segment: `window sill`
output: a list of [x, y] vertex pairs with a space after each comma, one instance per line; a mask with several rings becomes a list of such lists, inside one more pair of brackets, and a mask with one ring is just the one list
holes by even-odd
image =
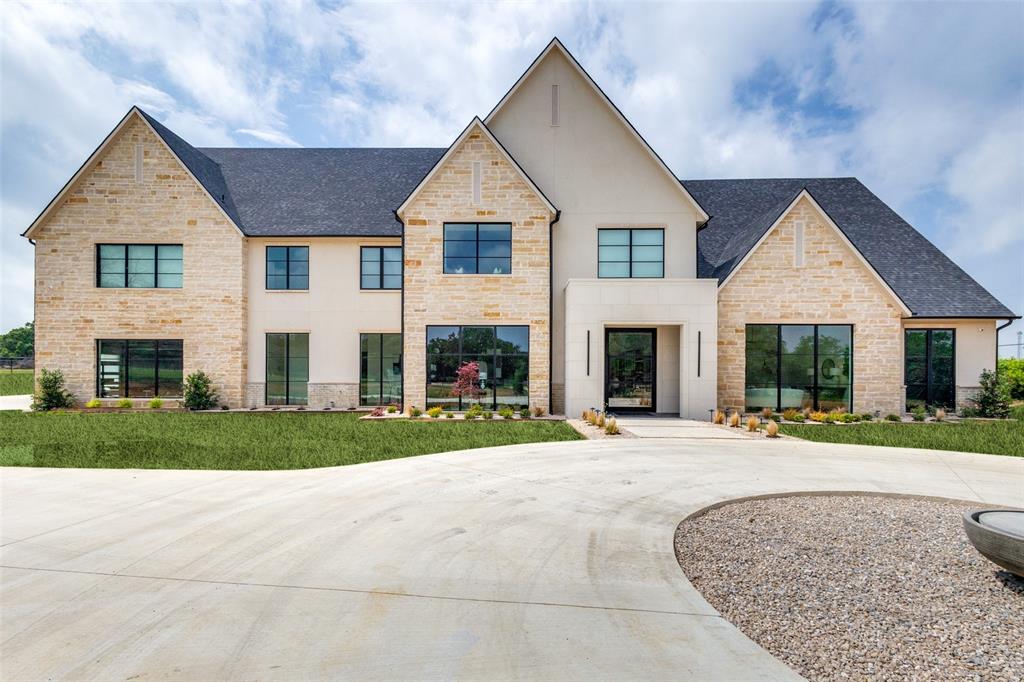
[[393, 288], [389, 289], [381, 288], [361, 288], [358, 290], [362, 293], [401, 293], [402, 289], [400, 288]]
[[102, 287], [96, 286], [95, 290], [116, 292], [133, 291], [182, 291], [185, 287]]
[[291, 294], [309, 293], [310, 289], [264, 289], [265, 293], [274, 294], [280, 293]]

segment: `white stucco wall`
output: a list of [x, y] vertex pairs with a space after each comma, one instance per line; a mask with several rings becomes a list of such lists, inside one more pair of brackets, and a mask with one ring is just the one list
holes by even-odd
[[[562, 213], [553, 230], [553, 384], [565, 383], [566, 311], [563, 291], [570, 280], [597, 277], [597, 234], [600, 227], [660, 227], [665, 229], [665, 280], [696, 277], [696, 213], [675, 180], [668, 176], [626, 126], [557, 50], [551, 52], [488, 123], [491, 130]], [[559, 124], [551, 125], [552, 84], [559, 85]]]
[[903, 322], [906, 329], [955, 329], [955, 381], [957, 387], [972, 388], [978, 386], [978, 379], [983, 370], [993, 371], [995, 363], [996, 331], [997, 320], [945, 319], [908, 319]]
[[[265, 383], [265, 334], [269, 332], [309, 332], [310, 352], [309, 382], [311, 386], [310, 406], [317, 406], [317, 395], [323, 396], [320, 402], [334, 400], [339, 408], [355, 394], [359, 379], [359, 334], [377, 332], [398, 333], [401, 329], [400, 294], [398, 290], [360, 290], [360, 245], [400, 246], [399, 239], [322, 238], [290, 239], [251, 238], [249, 242], [248, 275], [248, 381], [251, 386]], [[266, 290], [266, 261], [265, 250], [268, 245], [309, 246], [309, 291]], [[326, 386], [321, 390], [315, 390], [313, 384]], [[256, 396], [259, 388], [249, 390]]]
[[[603, 407], [604, 396], [605, 329], [611, 327], [653, 327], [657, 329], [657, 408], [659, 412], [677, 412], [684, 417], [706, 419], [716, 403], [717, 377], [717, 281], [692, 279], [634, 280], [585, 279], [569, 281], [565, 290], [566, 328], [565, 398], [567, 415], [577, 415], [585, 409]], [[700, 337], [700, 373], [698, 377], [697, 333]], [[590, 332], [588, 367], [587, 331]]]

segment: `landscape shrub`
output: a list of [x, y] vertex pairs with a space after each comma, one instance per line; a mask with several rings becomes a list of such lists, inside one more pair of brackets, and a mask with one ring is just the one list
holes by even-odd
[[819, 411], [809, 413], [808, 418], [813, 421], [821, 423], [826, 421], [827, 413]]
[[386, 409], [386, 413], [393, 414], [397, 413], [398, 409], [396, 405], [388, 405]]
[[427, 414], [434, 419], [438, 418], [442, 414], [443, 410], [441, 406], [435, 406], [427, 410]]
[[615, 418], [610, 418], [606, 423], [604, 428], [607, 435], [619, 435], [620, 431], [617, 425], [617, 422]]
[[445, 412], [444, 416], [445, 416], [446, 419], [452, 419], [455, 417], [454, 413], [450, 412]]
[[886, 415], [885, 419], [888, 421], [893, 422], [897, 422], [901, 421], [901, 419], [899, 415], [892, 413]]
[[484, 393], [480, 386], [480, 381], [479, 364], [475, 361], [465, 362], [457, 369], [455, 382], [452, 385], [451, 394], [456, 397], [467, 398], [473, 400], [477, 400]]
[[523, 407], [519, 412], [519, 416], [523, 419], [529, 419], [530, 417], [530, 409], [526, 407]]
[[126, 397], [121, 399], [116, 402], [116, 407], [120, 409], [132, 409], [133, 405], [132, 401]]
[[377, 406], [370, 412], [370, 416], [375, 417], [383, 417], [385, 413], [385, 409], [381, 406]]
[[533, 406], [533, 416], [539, 418], [545, 415], [545, 409], [541, 406]]
[[164, 403], [162, 399], [157, 397], [152, 399], [148, 402], [148, 407], [151, 409], [158, 409], [162, 407]]
[[74, 399], [71, 393], [66, 390], [64, 376], [61, 370], [53, 370], [41, 369], [38, 381], [38, 390], [34, 396], [30, 407], [34, 411], [45, 411], [70, 408], [74, 405]]
[[724, 424], [726, 418], [725, 413], [719, 410], [715, 410], [713, 414], [713, 420], [712, 418], [714, 424]]
[[934, 417], [936, 421], [941, 422], [945, 420], [946, 416], [946, 412], [942, 407], [935, 409]]
[[783, 418], [788, 421], [795, 421], [795, 417], [800, 413], [794, 408], [787, 408], [783, 413]]
[[200, 370], [192, 373], [187, 376], [184, 383], [182, 405], [189, 410], [210, 410], [216, 407], [218, 400], [218, 395], [208, 375]]
[[911, 416], [914, 422], [924, 422], [926, 415], [926, 410], [922, 407], [919, 406], [914, 408], [911, 412]]
[[501, 408], [497, 413], [504, 419], [512, 419], [514, 416], [514, 410], [510, 407], [505, 406]]
[[973, 400], [978, 409], [981, 416], [989, 418], [1006, 418], [1010, 413], [1009, 396], [1006, 384], [997, 373], [986, 370], [981, 373], [979, 380], [980, 391]]
[[738, 412], [734, 411], [730, 414], [728, 423], [729, 427], [736, 428], [740, 427], [740, 415]]
[[598, 414], [595, 424], [598, 428], [604, 428], [606, 425], [606, 416], [604, 412]]
[[752, 432], [757, 432], [759, 425], [759, 421], [757, 417], [751, 416], [746, 420], [746, 427], [747, 431]]
[[94, 398], [85, 403], [84, 407], [90, 409], [94, 409], [100, 407], [102, 403], [98, 398]]
[[421, 410], [414, 406], [411, 406], [409, 410], [409, 416], [412, 418], [419, 418], [422, 414], [422, 410]]
[[872, 413], [866, 412], [861, 414], [861, 417], [863, 421], [870, 422], [874, 420], [874, 416]]
[[773, 420], [768, 423], [766, 429], [766, 435], [771, 438], [777, 438], [778, 436], [779, 426], [777, 422]]
[[482, 414], [483, 419], [488, 420], [489, 420], [493, 419], [494, 415], [495, 414], [491, 411], [484, 411]]
[[975, 407], [967, 406], [960, 409], [959, 414], [961, 418], [976, 418], [980, 416], [980, 411]]
[[798, 413], [794, 415], [790, 421], [792, 421], [800, 423], [804, 422], [806, 418], [802, 413]]
[[475, 419], [480, 417], [483, 413], [483, 407], [479, 403], [475, 403], [467, 410], [465, 415], [467, 419]]
[[769, 407], [765, 407], [763, 408], [762, 409], [761, 414], [763, 418], [768, 419], [772, 416], [773, 412], [773, 410]]
[[1005, 358], [998, 361], [998, 369], [1001, 379], [1006, 385], [1007, 391], [1011, 399], [1016, 400], [1024, 400], [1024, 359]]

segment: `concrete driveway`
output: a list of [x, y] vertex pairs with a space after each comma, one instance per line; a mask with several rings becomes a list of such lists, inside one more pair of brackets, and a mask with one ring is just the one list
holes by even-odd
[[5, 469], [1, 472], [0, 677], [7, 679], [286, 679], [330, 677], [356, 679], [790, 679], [796, 675], [723, 620], [685, 580], [673, 556], [673, 533], [678, 522], [692, 511], [722, 499], [763, 493], [809, 490], [891, 491], [1020, 505], [1024, 497], [1024, 459], [765, 440], [629, 439], [519, 446], [443, 454], [340, 468], [287, 472], [237, 472]]

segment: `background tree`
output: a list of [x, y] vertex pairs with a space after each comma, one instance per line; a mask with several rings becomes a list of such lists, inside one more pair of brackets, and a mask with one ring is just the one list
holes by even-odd
[[0, 335], [0, 357], [32, 357], [34, 354], [34, 322], [29, 322], [22, 326], [12, 329], [5, 333]]
[[483, 392], [479, 384], [479, 364], [475, 361], [470, 361], [462, 364], [457, 371], [456, 379], [452, 386], [452, 395], [462, 398], [468, 398], [474, 401], [479, 399]]

